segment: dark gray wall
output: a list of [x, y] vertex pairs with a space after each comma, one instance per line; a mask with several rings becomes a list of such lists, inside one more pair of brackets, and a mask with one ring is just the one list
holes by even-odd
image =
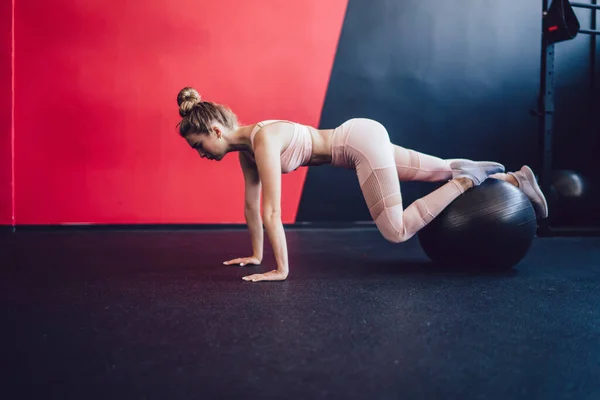
[[[576, 39], [555, 45], [556, 69], [556, 108], [554, 144], [553, 149], [554, 169], [576, 171], [583, 180], [582, 197], [566, 198], [556, 197], [554, 192], [550, 192], [551, 210], [551, 225], [557, 227], [600, 227], [600, 169], [598, 165], [600, 142], [600, 91], [597, 84], [600, 80], [600, 47], [596, 42], [596, 65], [594, 73], [596, 80], [596, 87], [591, 87], [591, 73], [590, 64], [592, 51], [591, 46], [591, 36], [579, 35]], [[591, 10], [574, 9], [583, 28], [590, 29]]]
[[[600, 45], [596, 43], [596, 67], [594, 73], [596, 80], [596, 87], [592, 89], [590, 73], [591, 36], [579, 35], [575, 40], [560, 43], [555, 46], [556, 68], [556, 110], [555, 149], [554, 156], [557, 168], [579, 168], [587, 174], [593, 175], [598, 173], [596, 157], [583, 157], [583, 155], [598, 154], [593, 149], [599, 145], [600, 131], [599, 125], [600, 117], [600, 67]], [[574, 9], [580, 21], [582, 28], [589, 30], [591, 11], [583, 9]]]
[[[431, 0], [350, 0], [320, 124], [320, 128], [333, 128], [352, 117], [365, 117], [378, 120], [386, 126], [394, 143], [445, 158], [463, 157], [481, 160], [494, 160], [504, 163], [510, 171], [526, 163], [537, 169], [538, 163], [537, 119], [528, 112], [536, 107], [539, 83], [541, 25], [541, 1], [506, 0], [501, 2], [488, 0], [464, 0], [457, 2], [443, 2]], [[309, 169], [297, 221], [345, 221], [370, 220], [355, 174], [351, 171], [326, 166]], [[563, 88], [588, 76], [587, 64], [588, 38], [564, 46], [557, 55], [557, 64]], [[405, 206], [435, 188], [435, 184], [410, 182], [401, 184]], [[563, 99], [557, 104], [563, 108], [566, 102], [573, 101], [568, 88], [559, 90]]]

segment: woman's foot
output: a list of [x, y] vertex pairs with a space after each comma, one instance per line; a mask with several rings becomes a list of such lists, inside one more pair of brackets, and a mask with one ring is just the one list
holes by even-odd
[[534, 174], [530, 167], [524, 165], [519, 171], [506, 173], [500, 173], [489, 176], [491, 178], [503, 180], [515, 186], [520, 188], [533, 204], [537, 217], [542, 219], [548, 217], [548, 208], [546, 200], [538, 184]]
[[504, 172], [505, 169], [503, 165], [499, 163], [488, 161], [474, 161], [466, 159], [450, 159], [452, 160], [447, 160], [452, 171], [452, 179], [467, 178], [472, 181], [474, 186], [478, 186], [491, 175], [497, 173]]
[[546, 199], [540, 188], [533, 172], [529, 166], [525, 165], [518, 171], [514, 172], [509, 172], [508, 174], [514, 177], [518, 182], [518, 186], [527, 196], [531, 201], [538, 217], [543, 219], [548, 217], [548, 208]]

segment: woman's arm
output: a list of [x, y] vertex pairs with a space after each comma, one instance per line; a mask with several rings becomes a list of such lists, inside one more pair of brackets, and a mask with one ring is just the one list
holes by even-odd
[[253, 253], [253, 257], [255, 257], [261, 262], [263, 257], [263, 225], [260, 213], [260, 197], [261, 183], [257, 167], [249, 158], [247, 154], [243, 152], [239, 152], [239, 159], [243, 172], [245, 187], [245, 197], [244, 214], [251, 238]]
[[251, 257], [242, 257], [223, 262], [226, 265], [233, 265], [238, 264], [242, 266], [247, 265], [258, 265], [262, 262], [263, 254], [263, 227], [260, 212], [260, 196], [261, 184], [256, 165], [245, 152], [239, 152], [239, 161], [242, 169], [245, 185], [245, 191], [244, 214], [251, 238], [253, 253]]
[[261, 132], [257, 133], [254, 140], [254, 151], [257, 168], [261, 180], [263, 202], [262, 206], [263, 222], [272, 246], [276, 261], [277, 269], [264, 274], [258, 274], [244, 277], [245, 280], [255, 281], [264, 280], [285, 280], [289, 272], [288, 257], [286, 239], [281, 216], [281, 162], [280, 158], [281, 144], [278, 139], [280, 135], [267, 135], [263, 132], [268, 128], [263, 128]]

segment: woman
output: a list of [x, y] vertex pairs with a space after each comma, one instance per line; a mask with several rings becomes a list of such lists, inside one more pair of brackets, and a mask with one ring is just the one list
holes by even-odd
[[[530, 168], [524, 165], [519, 171], [505, 174], [503, 165], [493, 162], [479, 162], [463, 159], [445, 160], [392, 144], [385, 128], [378, 122], [367, 119], [351, 119], [335, 129], [318, 130], [311, 127], [287, 121], [264, 121], [253, 125], [239, 126], [236, 115], [228, 108], [215, 103], [203, 101], [195, 89], [187, 87], [179, 92], [177, 100], [182, 121], [178, 124], [180, 134], [201, 157], [219, 161], [229, 152], [237, 151], [245, 182], [245, 218], [252, 238], [253, 256], [229, 260], [223, 264], [259, 265], [263, 256], [263, 223], [273, 249], [278, 269], [262, 274], [255, 274], [243, 277], [247, 282], [286, 280], [289, 272], [286, 242], [281, 216], [281, 174], [290, 172], [301, 166], [316, 166], [326, 164], [355, 170], [370, 213], [383, 237], [393, 243], [405, 242], [431, 221], [458, 196], [470, 188], [480, 184], [489, 177], [504, 180], [522, 189], [532, 202], [540, 219], [547, 217], [547, 203]], [[444, 185], [403, 209], [399, 181], [424, 181], [431, 182], [448, 181]], [[260, 215], [260, 196], [262, 190], [263, 211]]]

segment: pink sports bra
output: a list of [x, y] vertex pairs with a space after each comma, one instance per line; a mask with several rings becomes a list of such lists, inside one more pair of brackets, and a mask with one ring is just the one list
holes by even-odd
[[288, 173], [297, 169], [298, 167], [306, 165], [310, 160], [312, 153], [312, 137], [309, 128], [304, 125], [289, 121], [281, 120], [268, 120], [257, 123], [250, 136], [252, 145], [256, 134], [260, 128], [272, 123], [279, 122], [284, 122], [294, 124], [294, 133], [289, 145], [281, 154], [281, 163], [282, 173]]

